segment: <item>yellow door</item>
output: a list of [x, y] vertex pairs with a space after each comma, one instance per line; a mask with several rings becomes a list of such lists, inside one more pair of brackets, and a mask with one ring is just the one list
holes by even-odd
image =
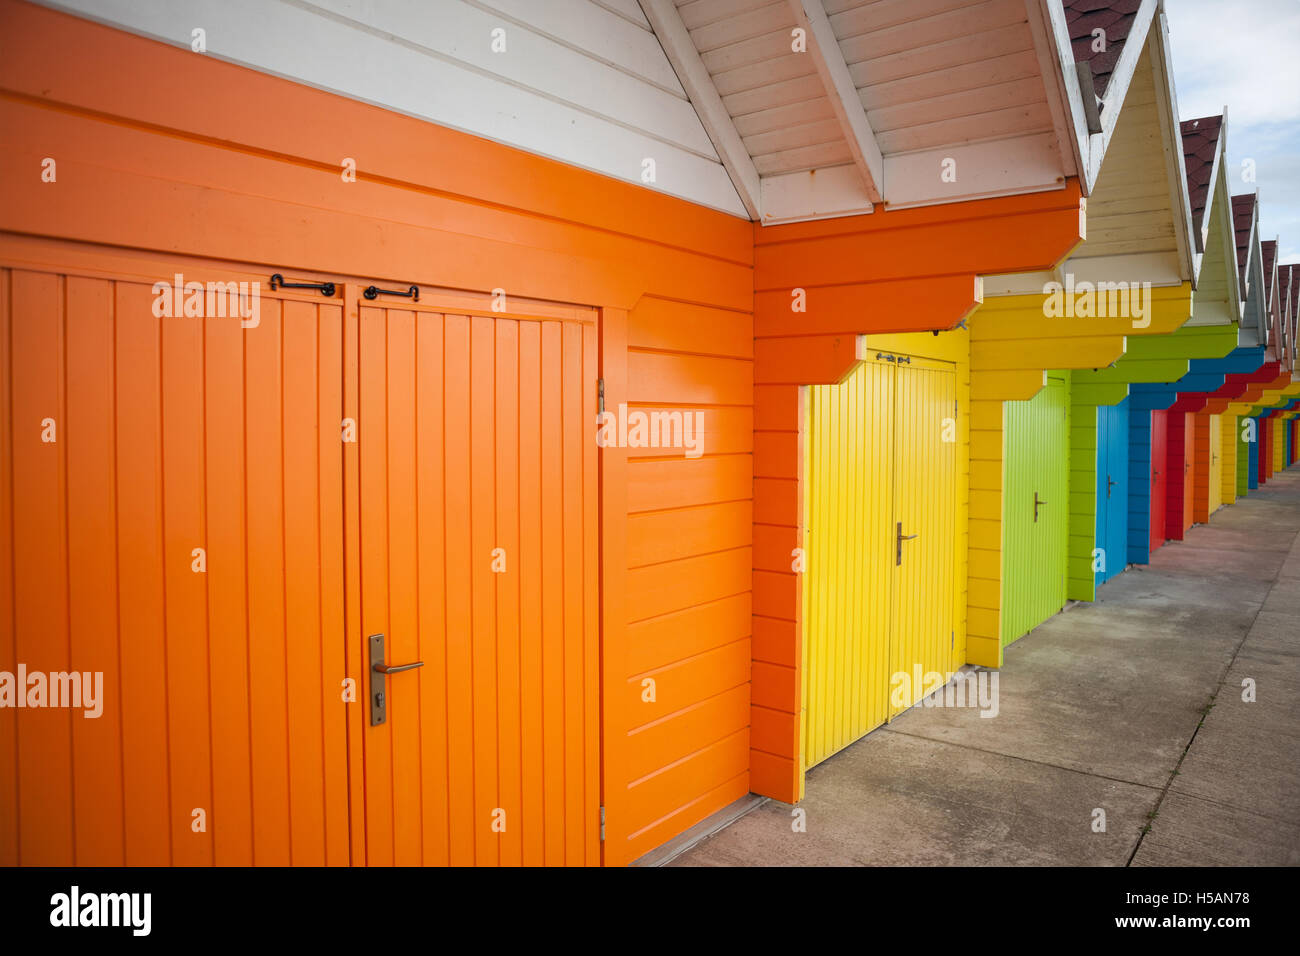
[[1210, 453], [1208, 476], [1208, 514], [1212, 515], [1223, 503], [1223, 459], [1221, 451], [1222, 441], [1222, 418], [1218, 415], [1210, 415], [1208, 419], [1208, 445]]
[[881, 353], [861, 363], [842, 384], [810, 388], [805, 449], [805, 525], [803, 755], [805, 769], [825, 759], [909, 707], [937, 678], [944, 683], [953, 669], [956, 481], [955, 373], [951, 364]]
[[931, 690], [937, 673], [945, 684], [952, 670], [955, 639], [953, 615], [953, 590], [955, 586], [956, 439], [955, 376], [951, 365], [901, 357], [895, 373], [894, 402], [894, 482], [895, 559], [893, 565], [893, 640], [890, 718], [916, 703], [923, 690]]
[[1237, 453], [1238, 447], [1237, 416], [1220, 416], [1220, 444], [1219, 449], [1221, 474], [1220, 500], [1222, 504], [1233, 504], [1237, 497]]
[[804, 766], [812, 766], [888, 719], [889, 598], [892, 579], [893, 544], [892, 457], [893, 435], [893, 366], [875, 360], [864, 362], [842, 384], [809, 388], [806, 471], [805, 536], [803, 715]]

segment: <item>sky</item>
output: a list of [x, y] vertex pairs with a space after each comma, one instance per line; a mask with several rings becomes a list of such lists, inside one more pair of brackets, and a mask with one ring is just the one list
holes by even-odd
[[[1226, 104], [1228, 117], [1227, 148], [1230, 193], [1238, 194], [1259, 188], [1261, 208], [1261, 240], [1280, 238], [1281, 262], [1300, 262], [1300, 0], [1166, 0], [1178, 110], [1182, 120], [1220, 114]], [[1257, 181], [1253, 185], [1243, 180], [1243, 163], [1253, 159]]]

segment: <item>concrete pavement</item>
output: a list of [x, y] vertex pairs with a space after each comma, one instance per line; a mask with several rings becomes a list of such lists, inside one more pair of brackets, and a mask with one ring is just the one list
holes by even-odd
[[[999, 716], [981, 719], [976, 708], [914, 708], [808, 772], [805, 799], [795, 808], [769, 800], [674, 858], [669, 865], [1297, 865], [1300, 850], [1300, 467], [1281, 475], [1155, 553], [1150, 567], [1131, 568], [1101, 587], [1095, 604], [1074, 604], [1010, 647], [999, 677]], [[1243, 680], [1253, 679], [1256, 701], [1243, 702]]]

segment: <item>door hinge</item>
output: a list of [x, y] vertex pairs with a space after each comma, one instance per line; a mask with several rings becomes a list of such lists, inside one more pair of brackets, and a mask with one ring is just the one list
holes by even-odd
[[597, 383], [598, 403], [598, 413], [604, 413], [605, 409], [605, 384], [603, 378], [599, 378]]
[[600, 806], [600, 840], [605, 842], [606, 836], [605, 820], [606, 818], [606, 810], [604, 806]]

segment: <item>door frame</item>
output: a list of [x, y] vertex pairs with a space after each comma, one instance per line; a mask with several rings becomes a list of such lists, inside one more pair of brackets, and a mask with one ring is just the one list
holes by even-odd
[[[858, 358], [838, 383], [800, 386], [799, 452], [799, 494], [798, 507], [801, 515], [799, 545], [805, 555], [810, 553], [808, 540], [809, 502], [812, 487], [809, 460], [813, 451], [811, 416], [814, 407], [809, 390], [843, 384], [865, 364], [878, 364], [892, 371], [890, 392], [891, 518], [897, 519], [897, 499], [892, 493], [897, 484], [897, 461], [896, 448], [899, 424], [897, 412], [897, 373], [903, 369], [896, 359], [904, 358], [909, 369], [941, 371], [952, 375], [954, 403], [960, 400], [960, 364], [944, 357], [930, 357], [921, 350], [881, 347], [875, 356], [863, 355], [864, 341], [858, 341]], [[901, 711], [893, 712], [889, 684], [885, 689], [885, 719], [865, 733], [809, 765], [805, 746], [807, 711], [807, 698], [802, 689], [810, 673], [807, 635], [808, 617], [801, 606], [799, 631], [800, 679], [799, 703], [795, 733], [800, 778], [810, 769], [848, 748], [876, 729], [887, 725], [920, 701], [915, 701]], [[894, 626], [897, 608], [897, 576], [891, 575], [886, 600], [889, 606], [886, 640], [887, 667], [894, 668], [899, 639]], [[953, 500], [955, 533], [959, 517], [960, 463], [958, 459], [953, 465], [951, 494]], [[958, 586], [961, 567], [961, 555], [956, 532], [953, 537], [952, 568], [954, 588]], [[954, 631], [959, 624], [955, 602], [950, 609]], [[954, 428], [959, 420], [958, 409], [953, 409]], [[806, 582], [800, 592], [807, 595]], [[890, 364], [881, 358], [891, 355]]]
[[[343, 465], [344, 525], [344, 618], [346, 673], [358, 690], [358, 705], [350, 708], [347, 722], [349, 818], [352, 866], [366, 865], [366, 785], [365, 736], [369, 728], [369, 666], [361, 618], [361, 519], [360, 444], [345, 444]], [[613, 484], [626, 502], [625, 471], [612, 481], [605, 480], [612, 451], [625, 467], [626, 452], [618, 448], [598, 448], [596, 471], [596, 629], [598, 725], [596, 731], [598, 799], [604, 807], [610, 770], [607, 755], [616, 694], [611, 694], [611, 662], [606, 635], [615, 632], [610, 626], [622, 605], [622, 578], [608, 572], [625, 553], [625, 538], [607, 541], [607, 533], [622, 526], [611, 519], [605, 489]], [[605, 332], [609, 310], [511, 295], [500, 301], [492, 293], [420, 286], [421, 306], [433, 300], [438, 306], [422, 309], [472, 317], [585, 320], [594, 325], [596, 337], [596, 375], [607, 375]], [[360, 310], [365, 307], [402, 308], [401, 300], [366, 301], [361, 294], [367, 282], [346, 276], [342, 281], [343, 315], [343, 417], [360, 424]], [[606, 587], [608, 582], [617, 582], [616, 609], [610, 607]], [[599, 842], [595, 862], [604, 864], [609, 841]], [[625, 387], [616, 390], [614, 402], [625, 401]], [[594, 432], [587, 430], [583, 438], [594, 441]], [[591, 422], [595, 422], [595, 409], [590, 409]], [[619, 356], [626, 368], [626, 353]], [[610, 402], [607, 381], [606, 404]]]
[[[626, 779], [620, 749], [609, 744], [627, 729], [617, 690], [625, 681], [626, 642], [608, 638], [625, 633], [626, 580], [627, 450], [612, 446], [598, 450], [596, 475], [597, 567], [597, 630], [599, 723], [597, 736], [600, 801], [611, 819], [605, 840], [599, 843], [600, 863], [617, 866], [629, 862], [616, 851], [626, 841], [617, 839], [627, 814], [613, 812]], [[344, 444], [340, 480], [343, 527], [343, 675], [352, 679], [359, 695], [356, 704], [345, 711], [348, 818], [348, 863], [363, 866], [365, 859], [364, 734], [369, 725], [365, 694], [369, 685], [360, 614], [360, 461], [357, 444]], [[179, 262], [196, 276], [210, 274], [233, 280], [266, 283], [278, 267], [179, 252], [157, 252], [69, 239], [34, 237], [0, 231], [0, 258], [8, 267], [122, 281], [152, 282], [173, 272]], [[627, 309], [565, 304], [511, 296], [508, 310], [493, 309], [491, 293], [421, 286], [421, 296], [444, 298], [454, 314], [479, 314], [500, 318], [523, 314], [559, 318], [589, 315], [595, 323], [597, 375], [604, 380], [607, 408], [627, 401]], [[335, 282], [342, 310], [342, 372], [340, 418], [358, 419], [361, 290], [371, 282], [366, 278], [287, 267], [281, 270], [290, 281]], [[276, 289], [277, 299], [317, 304], [326, 301], [318, 290]]]

